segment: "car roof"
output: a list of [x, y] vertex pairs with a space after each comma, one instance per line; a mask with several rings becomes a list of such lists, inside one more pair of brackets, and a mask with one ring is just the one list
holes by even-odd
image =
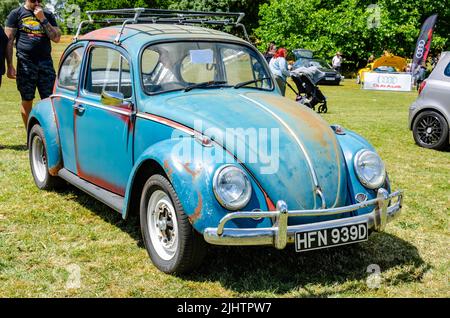
[[[130, 24], [125, 26], [121, 39], [122, 45], [126, 47], [139, 47], [152, 41], [169, 40], [207, 39], [222, 40], [227, 40], [238, 41], [244, 43], [249, 43], [240, 38], [224, 32], [208, 28], [188, 25], [158, 24], [148, 23], [150, 24]], [[80, 37], [80, 40], [99, 41], [114, 42], [122, 27], [121, 25], [117, 25], [96, 30]]]

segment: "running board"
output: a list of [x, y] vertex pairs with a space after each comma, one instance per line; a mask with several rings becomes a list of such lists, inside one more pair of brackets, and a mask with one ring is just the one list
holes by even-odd
[[124, 198], [118, 195], [97, 186], [80, 178], [66, 169], [62, 168], [58, 173], [58, 176], [83, 191], [105, 204], [116, 211], [122, 213], [124, 202]]

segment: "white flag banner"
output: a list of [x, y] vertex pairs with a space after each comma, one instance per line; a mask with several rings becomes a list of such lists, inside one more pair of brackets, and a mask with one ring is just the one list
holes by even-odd
[[412, 87], [412, 75], [408, 73], [384, 73], [368, 72], [364, 74], [364, 89], [371, 90], [401, 91], [411, 91]]

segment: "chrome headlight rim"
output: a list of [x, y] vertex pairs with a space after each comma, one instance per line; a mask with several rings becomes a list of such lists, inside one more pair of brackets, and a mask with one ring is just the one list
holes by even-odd
[[[375, 152], [371, 150], [367, 149], [362, 149], [355, 155], [354, 162], [354, 167], [355, 173], [362, 185], [367, 188], [373, 190], [381, 188], [385, 183], [386, 181], [386, 177], [387, 175], [385, 165], [383, 161], [379, 155]], [[364, 154], [369, 154], [367, 153], [374, 154], [379, 159], [382, 165], [382, 169], [381, 176], [382, 177], [379, 182], [375, 183], [369, 181], [364, 178], [359, 171], [359, 163]]]
[[[249, 203], [252, 196], [252, 187], [250, 179], [244, 170], [234, 165], [225, 165], [219, 168], [215, 173], [213, 179], [213, 191], [216, 199], [221, 206], [230, 211], [237, 211], [245, 207]], [[219, 179], [226, 170], [232, 170], [237, 171], [242, 174], [245, 180], [248, 190], [247, 194], [242, 198], [244, 199], [237, 202], [227, 202], [223, 199], [219, 193], [218, 188], [218, 183]]]

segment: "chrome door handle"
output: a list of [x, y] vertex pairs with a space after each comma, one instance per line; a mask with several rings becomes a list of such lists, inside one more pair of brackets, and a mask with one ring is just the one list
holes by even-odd
[[73, 106], [75, 107], [74, 108], [77, 112], [81, 114], [85, 112], [85, 110], [86, 110], [84, 106], [77, 104]]

